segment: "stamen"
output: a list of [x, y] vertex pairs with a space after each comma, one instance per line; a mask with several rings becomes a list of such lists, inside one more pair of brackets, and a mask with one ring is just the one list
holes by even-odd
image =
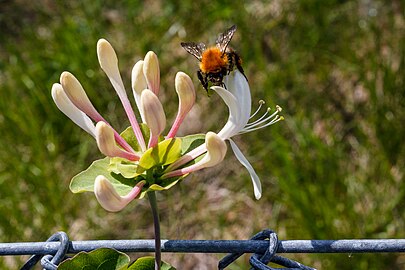
[[269, 122], [262, 126], [257, 126], [259, 127], [245, 129], [239, 133], [237, 134], [242, 134], [250, 132], [261, 129], [274, 124], [285, 119], [283, 118], [285, 117], [277, 115], [273, 120]]
[[259, 112], [261, 108], [265, 103], [265, 101], [263, 100], [259, 100], [259, 106], [255, 112], [251, 115], [249, 119], [251, 119]]
[[259, 122], [265, 117], [266, 117], [271, 110], [271, 109], [272, 108], [268, 107], [265, 113], [258, 119], [251, 123], [249, 123], [245, 126], [251, 126]]
[[[267, 116], [271, 109], [267, 108], [266, 112], [258, 119], [252, 123], [248, 123], [238, 134], [242, 134], [261, 129], [276, 123], [279, 121], [284, 120], [283, 116], [278, 115], [278, 113], [282, 111], [282, 108], [280, 106], [276, 105], [276, 109], [274, 113], [273, 113], [269, 116]], [[257, 113], [256, 111], [255, 114]]]

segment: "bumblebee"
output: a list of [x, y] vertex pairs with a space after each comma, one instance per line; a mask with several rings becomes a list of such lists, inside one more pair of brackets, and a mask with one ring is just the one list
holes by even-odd
[[211, 81], [212, 85], [226, 87], [223, 82], [223, 78], [236, 68], [243, 74], [246, 79], [247, 79], [243, 69], [241, 65], [242, 61], [239, 55], [231, 48], [228, 45], [232, 38], [236, 30], [236, 25], [234, 25], [218, 36], [214, 46], [207, 48], [204, 43], [186, 42], [182, 42], [181, 45], [186, 51], [195, 57], [200, 61], [199, 68], [200, 68], [197, 72], [197, 76], [205, 90], [208, 92], [208, 83]]

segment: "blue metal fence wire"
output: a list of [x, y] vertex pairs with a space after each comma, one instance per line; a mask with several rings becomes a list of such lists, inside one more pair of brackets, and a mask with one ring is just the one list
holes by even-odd
[[[251, 269], [274, 269], [266, 265], [270, 262], [286, 268], [282, 269], [299, 269], [308, 270], [312, 268], [278, 255], [282, 253], [366, 253], [405, 252], [405, 239], [359, 239], [337, 240], [278, 240], [276, 233], [270, 230], [265, 230], [253, 236], [250, 240], [161, 240], [162, 252], [203, 253], [230, 253], [219, 262], [218, 269], [224, 269], [244, 253], [253, 253], [250, 259]], [[75, 254], [82, 251], [88, 252], [101, 247], [113, 248], [123, 252], [154, 252], [154, 240], [110, 240], [88, 241], [70, 241], [65, 233], [59, 232], [52, 236], [45, 242], [4, 243], [0, 243], [0, 256], [9, 255], [33, 255], [21, 269], [29, 270], [40, 261], [45, 270], [54, 270], [61, 261], [69, 254]]]

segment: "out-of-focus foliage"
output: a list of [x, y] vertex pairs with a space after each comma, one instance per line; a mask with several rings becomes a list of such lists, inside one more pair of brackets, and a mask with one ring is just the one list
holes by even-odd
[[[128, 124], [114, 91], [98, 65], [95, 48], [97, 40], [103, 36], [116, 48], [125, 85], [130, 89], [130, 72], [133, 64], [151, 49], [158, 54], [161, 66], [162, 86], [161, 94], [169, 119], [174, 119], [177, 103], [174, 87], [174, 74], [180, 70], [192, 75], [198, 90], [198, 103], [183, 128], [184, 133], [218, 130], [225, 122], [226, 109], [217, 96], [206, 97], [196, 77], [197, 61], [179, 46], [180, 41], [201, 41], [213, 44], [217, 34], [236, 23], [238, 30], [231, 43], [244, 59], [244, 68], [251, 86], [254, 103], [264, 98], [269, 106], [282, 105], [286, 121], [237, 139], [262, 179], [264, 190], [262, 199], [256, 203], [248, 175], [230, 153], [222, 165], [191, 176], [176, 188], [159, 194], [163, 238], [204, 239], [246, 239], [261, 229], [269, 227], [277, 231], [281, 239], [394, 238], [404, 237], [405, 210], [405, 125], [405, 26], [403, 1], [274, 0], [269, 1], [26, 1], [0, 1], [0, 241], [42, 241], [59, 229], [66, 231], [72, 239], [153, 238], [152, 218], [146, 201], [137, 201], [120, 214], [105, 213], [91, 194], [72, 195], [68, 189], [69, 179], [100, 156], [94, 140], [68, 120], [53, 104], [50, 94], [51, 85], [58, 80], [62, 71], [67, 70], [76, 75], [97, 107], [115, 127], [123, 130]], [[309, 265], [323, 269], [403, 269], [405, 257], [398, 254], [348, 256], [344, 254], [320, 255], [288, 255]], [[199, 254], [164, 254], [164, 259], [179, 269], [215, 269], [219, 255]], [[15, 269], [22, 263], [16, 258], [0, 260], [1, 269]], [[246, 269], [248, 262], [245, 256], [230, 269]]]

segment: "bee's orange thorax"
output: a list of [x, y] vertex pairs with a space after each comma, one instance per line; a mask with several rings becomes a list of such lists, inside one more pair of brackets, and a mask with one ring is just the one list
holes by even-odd
[[207, 48], [203, 53], [200, 65], [201, 72], [208, 73], [213, 72], [211, 73], [219, 72], [222, 68], [226, 67], [228, 59], [227, 60], [227, 55], [222, 53], [217, 47]]

